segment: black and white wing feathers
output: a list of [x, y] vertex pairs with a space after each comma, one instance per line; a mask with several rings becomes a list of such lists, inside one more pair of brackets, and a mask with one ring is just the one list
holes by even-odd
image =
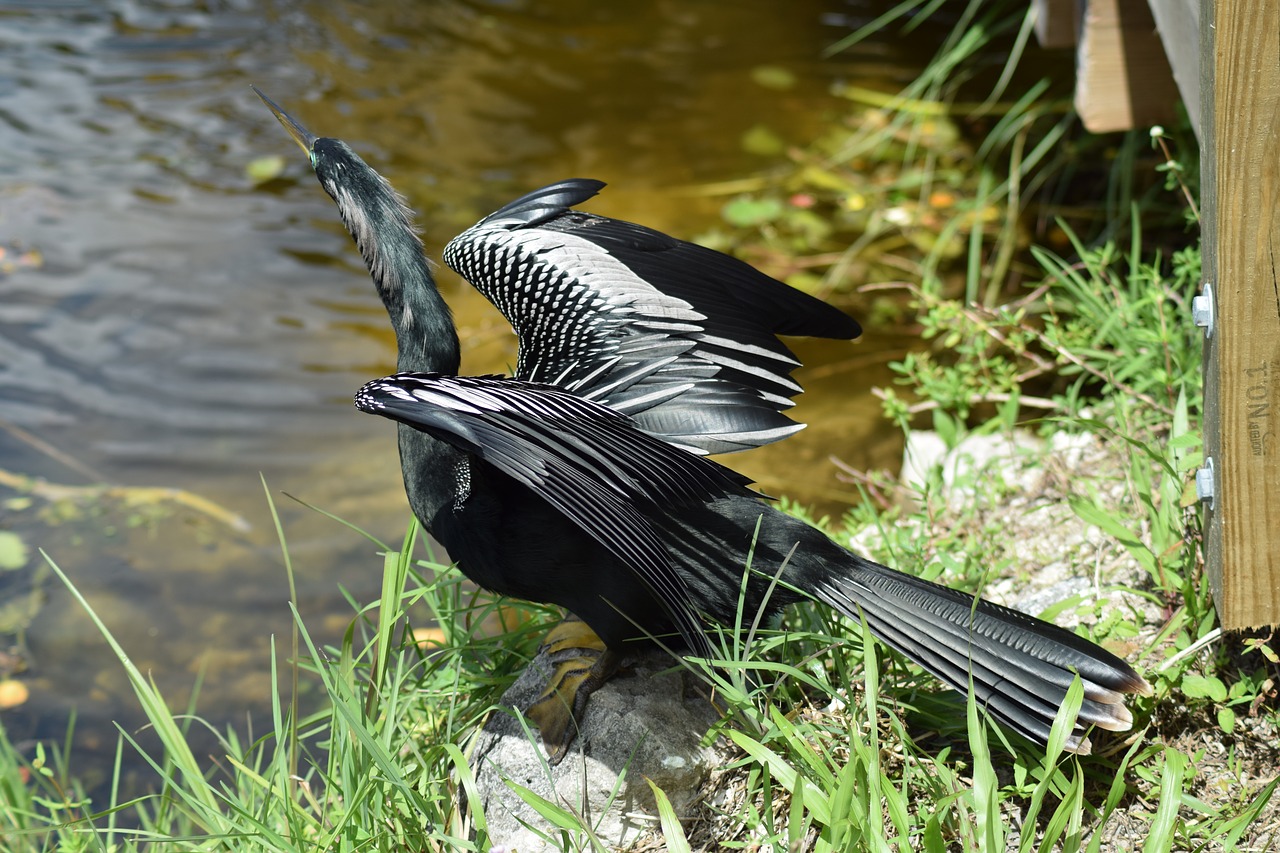
[[632, 416], [639, 427], [697, 453], [730, 452], [776, 441], [803, 427], [781, 414], [801, 388], [789, 375], [799, 363], [777, 334], [851, 338], [861, 332], [856, 322], [838, 310], [757, 271], [744, 262], [639, 225], [571, 210], [604, 187], [600, 181], [574, 179], [551, 185], [508, 204], [449, 243], [443, 259], [491, 301], [510, 321], [520, 340], [516, 375], [522, 379], [554, 385]]
[[503, 377], [461, 377], [433, 374], [400, 374], [367, 383], [356, 395], [356, 408], [412, 426], [475, 455], [532, 490], [637, 572], [668, 610], [686, 642], [699, 654], [710, 654], [687, 588], [642, 510], [647, 506], [700, 502], [726, 494], [747, 493], [747, 479], [711, 461], [683, 451], [634, 427], [629, 419], [601, 405], [554, 388]]

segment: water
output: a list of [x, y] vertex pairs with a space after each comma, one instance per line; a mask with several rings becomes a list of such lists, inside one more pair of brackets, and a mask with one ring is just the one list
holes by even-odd
[[[742, 150], [741, 137], [758, 124], [801, 143], [840, 108], [827, 91], [835, 76], [909, 76], [873, 45], [837, 62], [818, 61], [820, 50], [849, 30], [831, 17], [866, 14], [856, 3], [763, 0], [632, 4], [501, 2], [184, 2], [176, 0], [0, 2], [0, 248], [38, 251], [42, 260], [0, 275], [0, 470], [67, 485], [159, 486], [186, 490], [247, 521], [249, 529], [174, 503], [50, 500], [49, 489], [0, 491], [0, 522], [58, 560], [144, 671], [181, 707], [200, 680], [199, 711], [216, 726], [265, 718], [271, 641], [289, 633], [288, 591], [260, 476], [278, 502], [298, 575], [300, 611], [320, 641], [337, 639], [350, 616], [339, 586], [363, 601], [376, 597], [380, 562], [367, 541], [281, 495], [286, 491], [395, 542], [408, 520], [390, 424], [354, 411], [353, 389], [395, 367], [392, 336], [363, 267], [302, 156], [247, 87], [254, 82], [319, 135], [342, 136], [401, 189], [420, 213], [429, 252], [494, 207], [531, 188], [567, 176], [600, 177], [611, 184], [590, 208], [691, 237], [716, 222], [718, 201], [681, 190], [747, 175], [768, 163]], [[0, 718], [15, 742], [61, 737], [76, 713], [75, 767], [93, 782], [109, 770], [116, 723], [133, 732], [143, 721], [120, 667], [82, 611], [32, 558], [23, 569], [0, 574], [0, 602], [34, 617], [0, 621], [0, 639], [25, 655], [31, 700]], [[815, 425], [790, 442], [730, 460], [766, 488], [836, 512], [852, 496], [828, 461], [832, 454], [859, 468], [891, 464], [899, 449], [866, 389], [890, 381], [883, 364], [903, 343], [873, 332], [870, 343], [795, 347], [812, 366], [798, 417]], [[501, 317], [449, 273], [441, 284], [458, 317], [468, 373], [501, 371], [514, 362], [514, 344]], [[287, 158], [283, 176], [260, 187], [245, 168], [268, 154]], [[753, 81], [760, 66], [786, 68], [796, 83], [780, 90]]]

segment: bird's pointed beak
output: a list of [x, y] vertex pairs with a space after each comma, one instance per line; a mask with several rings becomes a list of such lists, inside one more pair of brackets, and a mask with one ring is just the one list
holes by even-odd
[[285, 112], [261, 91], [255, 86], [250, 85], [253, 91], [273, 113], [291, 137], [303, 150], [310, 159], [312, 152], [312, 148], [317, 138], [293, 118]]

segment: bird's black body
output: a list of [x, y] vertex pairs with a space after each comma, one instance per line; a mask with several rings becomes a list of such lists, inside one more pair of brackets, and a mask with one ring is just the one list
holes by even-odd
[[[1074, 673], [1079, 672], [1087, 691], [1079, 722], [1124, 729], [1130, 722], [1121, 694], [1142, 690], [1146, 684], [1125, 662], [1069, 631], [858, 557], [809, 525], [771, 507], [726, 468], [653, 438], [610, 410], [555, 389], [501, 377], [458, 378], [427, 374], [401, 374], [367, 384], [357, 395], [357, 407], [465, 447], [481, 459], [464, 501], [423, 520], [475, 582], [504, 594], [562, 605], [583, 619], [611, 648], [657, 638], [670, 646], [707, 654], [706, 640], [697, 626], [698, 613], [730, 625], [740, 613], [772, 615], [801, 598], [798, 590], [868, 624], [878, 636], [956, 688], [967, 689], [971, 673], [974, 692], [993, 716], [1031, 739], [1043, 742]], [[547, 404], [568, 399], [575, 410], [558, 417]], [[1077, 736], [1074, 747], [1087, 751], [1088, 742]], [[743, 573], [749, 559], [753, 569], [743, 587]], [[413, 505], [413, 476], [406, 477]], [[780, 569], [780, 585], [770, 583]]]
[[1125, 662], [1068, 631], [859, 558], [808, 525], [780, 512], [747, 488], [746, 479], [698, 454], [749, 447], [780, 438], [797, 428], [781, 414], [798, 388], [788, 377], [796, 362], [775, 334], [800, 333], [852, 338], [858, 326], [842, 314], [726, 257], [638, 226], [569, 210], [601, 187], [595, 181], [564, 181], [511, 203], [453, 241], [444, 256], [507, 315], [522, 339], [516, 377], [458, 377], [459, 343], [403, 204], [390, 186], [340, 141], [313, 137], [267, 101], [305, 151], [365, 258], [397, 335], [399, 375], [368, 383], [356, 396], [358, 408], [396, 420], [406, 489], [412, 510], [473, 581], [498, 593], [562, 605], [586, 622], [611, 649], [654, 640], [705, 655], [704, 617], [731, 623], [740, 613], [775, 612], [802, 597], [816, 599], [859, 621], [954, 688], [972, 689], [995, 718], [1042, 743], [1074, 672], [1085, 682], [1086, 700], [1071, 747], [1088, 751], [1083, 725], [1126, 730], [1132, 722], [1121, 695], [1150, 689]]

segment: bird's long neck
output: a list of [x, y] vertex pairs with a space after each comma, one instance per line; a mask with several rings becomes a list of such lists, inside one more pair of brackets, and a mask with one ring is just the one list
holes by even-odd
[[[332, 187], [331, 193], [366, 263], [395, 331], [398, 350], [397, 367], [400, 372], [429, 372], [456, 375], [460, 366], [460, 346], [450, 311], [439, 292], [407, 207], [386, 181], [370, 169], [356, 174], [367, 178], [361, 186], [351, 182]], [[405, 485], [411, 508], [430, 531], [439, 512], [457, 499], [455, 468], [463, 463], [460, 452], [439, 439], [401, 423], [398, 434]], [[354, 203], [357, 192], [362, 203]]]
[[397, 339], [399, 371], [456, 374], [460, 366], [460, 347], [450, 310], [440, 294], [404, 201], [381, 176], [369, 168], [368, 177], [358, 189], [361, 200], [358, 204], [355, 195], [346, 185], [326, 185], [338, 206], [343, 219], [364, 258], [388, 314]]
[[397, 370], [401, 372], [432, 372], [456, 375], [460, 367], [460, 347], [450, 310], [436, 287], [432, 274], [419, 245], [416, 263], [400, 267], [399, 288], [374, 279], [388, 312], [398, 342]]

